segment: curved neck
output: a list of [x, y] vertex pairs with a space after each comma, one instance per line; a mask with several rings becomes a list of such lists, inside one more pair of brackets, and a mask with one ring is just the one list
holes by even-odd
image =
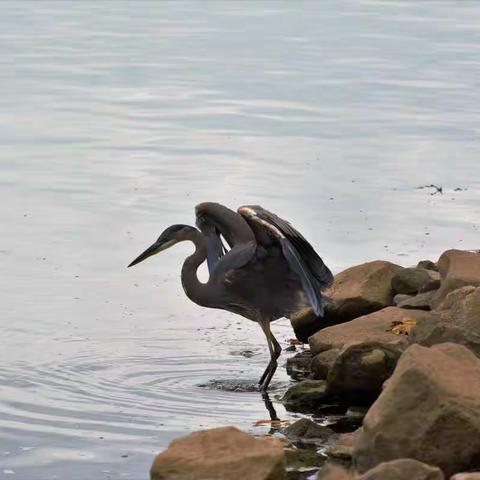
[[181, 272], [181, 279], [183, 288], [187, 296], [195, 303], [199, 305], [206, 306], [207, 285], [200, 282], [197, 276], [198, 267], [207, 259], [207, 245], [204, 236], [196, 229], [192, 227], [184, 239], [192, 241], [195, 246], [195, 252], [184, 260]]

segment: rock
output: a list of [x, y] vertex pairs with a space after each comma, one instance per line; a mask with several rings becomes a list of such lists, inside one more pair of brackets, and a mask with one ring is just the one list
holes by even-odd
[[286, 479], [285, 458], [282, 442], [273, 438], [256, 438], [233, 427], [223, 427], [209, 430], [199, 431], [173, 441], [167, 450], [157, 455], [152, 465], [150, 474], [152, 480], [236, 480], [240, 478], [247, 478], [253, 480], [282, 480]]
[[415, 294], [419, 292], [422, 287], [430, 281], [432, 277], [427, 270], [415, 268], [405, 268], [400, 270], [392, 277], [391, 286], [394, 294]]
[[386, 261], [374, 261], [352, 267], [336, 275], [333, 286], [329, 294], [333, 300], [333, 308], [336, 318], [342, 321], [348, 321], [360, 316], [379, 310], [392, 304], [393, 295], [391, 287], [391, 279], [395, 274], [404, 268]]
[[304, 343], [308, 343], [308, 338], [315, 333], [323, 328], [343, 322], [335, 315], [335, 308], [333, 303], [327, 303], [325, 307], [324, 317], [318, 317], [310, 307], [302, 309], [295, 313], [290, 317], [290, 321], [295, 334], [296, 338]]
[[397, 344], [391, 345], [384, 343], [370, 341], [349, 344], [345, 346], [335, 361], [328, 374], [327, 381], [327, 392], [344, 400], [354, 401], [356, 404], [372, 402], [381, 392], [383, 382], [390, 377], [405, 346]]
[[460, 473], [455, 475], [450, 478], [450, 480], [480, 480], [480, 472], [471, 472], [469, 473]]
[[349, 464], [351, 463], [354, 449], [355, 446], [361, 431], [361, 427], [353, 432], [346, 433], [339, 435], [338, 439], [333, 445], [329, 446], [325, 449], [325, 453], [329, 458]]
[[480, 361], [467, 349], [457, 344], [446, 343], [429, 348], [413, 344], [402, 355], [393, 374], [379, 397], [369, 410], [363, 421], [363, 428], [354, 451], [355, 464], [361, 473], [383, 462], [403, 458], [412, 458], [422, 462], [439, 466], [447, 477], [457, 472], [468, 470], [480, 466], [480, 365]]
[[315, 410], [324, 401], [328, 398], [326, 391], [326, 382], [322, 380], [304, 380], [289, 388], [283, 396], [282, 401], [286, 408], [291, 411], [308, 411]]
[[407, 298], [397, 304], [399, 308], [409, 309], [426, 310], [431, 310], [431, 304], [433, 297], [436, 293], [433, 291], [428, 291], [424, 293], [420, 293], [412, 297]]
[[300, 441], [304, 443], [323, 443], [335, 433], [332, 429], [318, 424], [307, 418], [301, 418], [283, 430], [284, 435], [291, 441]]
[[471, 350], [477, 357], [480, 357], [480, 336], [475, 333], [460, 326], [452, 325], [449, 318], [443, 318], [434, 317], [424, 320], [415, 326], [411, 334], [411, 342], [419, 344], [428, 347], [439, 344], [448, 342], [460, 344]]
[[331, 464], [326, 464], [317, 474], [316, 480], [354, 480], [354, 475], [347, 469], [339, 465]]
[[286, 362], [286, 368], [288, 375], [295, 379], [301, 379], [311, 374], [311, 369], [312, 355], [309, 349], [298, 353], [292, 357], [288, 358]]
[[442, 254], [438, 262], [439, 270], [442, 279], [441, 286], [437, 292], [434, 301], [434, 306], [439, 305], [446, 296], [452, 291], [461, 287], [471, 285], [476, 286], [480, 286], [480, 254], [467, 251], [455, 250], [448, 250]]
[[440, 276], [438, 272], [435, 272], [429, 271], [431, 277], [429, 281], [427, 282], [420, 288], [419, 293], [423, 293], [432, 291], [437, 290], [439, 289], [441, 285], [441, 281]]
[[409, 458], [405, 458], [382, 463], [367, 472], [358, 478], [358, 480], [444, 480], [443, 472], [438, 468]]
[[437, 308], [437, 310], [446, 321], [469, 330], [480, 335], [480, 287], [467, 286], [455, 290], [448, 294], [447, 296]]
[[363, 316], [349, 322], [339, 325], [326, 328], [313, 335], [309, 340], [310, 348], [313, 355], [316, 355], [327, 350], [334, 348], [341, 349], [346, 343], [356, 343], [374, 341], [384, 344], [392, 345], [407, 346], [408, 342], [406, 338], [392, 333], [392, 326], [396, 323], [409, 319], [421, 320], [430, 316], [430, 312], [418, 310], [406, 310], [395, 307], [388, 307], [377, 312]]
[[346, 322], [358, 317], [381, 309], [392, 304], [391, 280], [394, 274], [403, 268], [390, 262], [382, 261], [374, 261], [352, 267], [335, 275], [333, 286], [327, 293], [331, 300], [325, 307], [325, 317], [317, 317], [311, 308], [307, 308], [293, 314], [291, 318], [291, 323], [297, 338], [306, 343], [309, 337], [321, 329]]
[[285, 450], [287, 468], [289, 472], [294, 471], [306, 472], [311, 470], [316, 471], [318, 468], [325, 460], [324, 456], [317, 452], [316, 449], [302, 448], [289, 448]]
[[414, 298], [415, 295], [400, 294], [396, 294], [393, 298], [393, 302], [395, 306], [398, 306], [398, 304], [404, 301], [409, 299]]
[[427, 270], [434, 271], [438, 272], [438, 268], [437, 264], [429, 260], [422, 260], [424, 261], [419, 261], [417, 265], [417, 268], [421, 268]]
[[326, 379], [329, 371], [331, 367], [340, 353], [340, 349], [334, 348], [322, 352], [313, 357], [310, 368], [315, 379]]

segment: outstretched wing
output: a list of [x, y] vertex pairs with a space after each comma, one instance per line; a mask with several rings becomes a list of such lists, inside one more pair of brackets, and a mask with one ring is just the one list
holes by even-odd
[[238, 213], [244, 217], [252, 228], [259, 243], [264, 243], [267, 238], [281, 246], [282, 252], [290, 267], [300, 278], [304, 292], [317, 315], [323, 315], [323, 305], [321, 291], [331, 286], [333, 282], [333, 276], [331, 272], [305, 238], [285, 220], [259, 206], [243, 206], [238, 209]]
[[[196, 206], [195, 210], [196, 216], [196, 224], [199, 229], [205, 236], [207, 243], [207, 262], [210, 275], [214, 272], [219, 273], [230, 269], [239, 268], [247, 263], [255, 253], [256, 246], [255, 239], [255, 235], [243, 217], [237, 213], [217, 203], [209, 202], [205, 202]], [[229, 251], [222, 242], [222, 236], [230, 247]]]

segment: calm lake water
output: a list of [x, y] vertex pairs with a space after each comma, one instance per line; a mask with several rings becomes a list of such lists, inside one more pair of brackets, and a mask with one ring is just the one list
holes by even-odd
[[[203, 309], [187, 301], [179, 280], [181, 263], [192, 247], [183, 244], [128, 271], [125, 267], [171, 223], [193, 223], [195, 203], [215, 200], [232, 207], [256, 202], [292, 221], [313, 244], [334, 272], [359, 262], [381, 258], [409, 266], [424, 258], [436, 259], [447, 247], [480, 248], [480, 2], [329, 1], [317, 2], [2, 2], [0, 18], [0, 140], [2, 340], [0, 350], [0, 479], [145, 479], [154, 454], [166, 447], [171, 439], [194, 429], [232, 424], [260, 434], [266, 429], [252, 424], [268, 415], [259, 393], [231, 393], [198, 386], [215, 379], [257, 380], [269, 359], [260, 327], [231, 314]], [[292, 335], [288, 322], [282, 320], [272, 327], [284, 345]], [[278, 393], [289, 383], [283, 367], [274, 380]], [[443, 194], [432, 195], [433, 189], [415, 187], [432, 184], [443, 186]], [[275, 401], [280, 417], [290, 417]], [[254, 353], [250, 359], [241, 355], [246, 349]]]

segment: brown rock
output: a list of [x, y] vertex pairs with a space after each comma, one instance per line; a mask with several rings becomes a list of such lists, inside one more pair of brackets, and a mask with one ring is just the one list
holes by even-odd
[[339, 465], [331, 464], [326, 464], [317, 474], [316, 480], [354, 480], [354, 474], [347, 469]]
[[480, 287], [466, 286], [455, 290], [448, 294], [447, 296], [437, 308], [443, 318], [453, 324], [462, 327], [475, 333], [480, 335]]
[[241, 431], [234, 427], [223, 427], [214, 429], [195, 432], [189, 435], [173, 441], [167, 450], [159, 454], [155, 459], [150, 472], [152, 480], [236, 480], [240, 478], [255, 480], [282, 480], [286, 478], [285, 465], [285, 457], [282, 442], [272, 438], [256, 438]]
[[460, 326], [453, 325], [448, 318], [440, 317], [437, 315], [423, 321], [416, 325], [411, 334], [410, 339], [412, 343], [416, 343], [428, 347], [439, 344], [449, 342], [460, 344], [468, 348], [478, 357], [480, 357], [480, 336], [475, 333]]
[[358, 480], [444, 480], [443, 472], [438, 468], [409, 458], [405, 458], [382, 463], [367, 472], [358, 478]]
[[307, 308], [293, 314], [290, 320], [296, 336], [300, 341], [307, 342], [309, 337], [321, 329], [346, 322], [355, 318], [381, 309], [392, 304], [391, 280], [394, 274], [403, 268], [387, 261], [374, 261], [352, 267], [339, 273], [335, 277], [333, 286], [327, 293], [331, 300], [325, 307], [325, 317], [317, 317], [311, 308]]
[[415, 294], [419, 292], [423, 286], [431, 280], [431, 276], [428, 270], [416, 268], [405, 268], [400, 270], [393, 275], [391, 282], [392, 289], [395, 294]]
[[326, 328], [318, 332], [309, 339], [310, 349], [314, 355], [333, 348], [341, 349], [345, 344], [352, 343], [375, 341], [383, 344], [408, 346], [408, 342], [406, 338], [392, 333], [392, 326], [397, 322], [401, 322], [407, 319], [413, 319], [418, 320], [428, 317], [431, 313], [419, 310], [406, 310], [395, 307], [387, 307], [380, 311], [364, 316], [343, 324]]
[[469, 285], [480, 286], [480, 254], [467, 251], [455, 250], [448, 250], [441, 255], [438, 264], [442, 282], [434, 301], [436, 307], [446, 297], [448, 293], [458, 288]]
[[392, 304], [393, 295], [391, 287], [391, 279], [395, 274], [403, 269], [402, 267], [386, 261], [374, 261], [352, 267], [336, 275], [333, 286], [329, 294], [334, 302], [335, 316], [343, 321], [347, 321], [355, 318], [381, 309]]
[[450, 480], [480, 480], [480, 472], [471, 472], [469, 473], [460, 473], [455, 475], [450, 478]]
[[328, 350], [324, 351], [314, 356], [310, 367], [314, 378], [323, 380], [327, 378], [329, 370], [333, 364], [340, 353], [340, 349], [335, 348]]
[[330, 458], [342, 462], [347, 463], [351, 463], [352, 458], [354, 449], [359, 436], [361, 431], [361, 427], [353, 432], [350, 432], [339, 435], [338, 439], [334, 444], [329, 446], [325, 450], [325, 454]]
[[333, 396], [337, 396], [343, 399], [355, 401], [357, 404], [372, 401], [380, 394], [384, 381], [390, 377], [405, 346], [397, 344], [393, 346], [387, 343], [371, 342], [352, 343], [345, 346], [335, 361], [328, 374], [327, 381], [327, 392]]
[[362, 473], [382, 462], [403, 458], [413, 458], [422, 462], [439, 466], [446, 476], [480, 466], [480, 374], [480, 361], [468, 349], [456, 344], [446, 343], [429, 348], [413, 345], [405, 351], [382, 393], [369, 410], [363, 422], [363, 428], [353, 455], [357, 466]]

